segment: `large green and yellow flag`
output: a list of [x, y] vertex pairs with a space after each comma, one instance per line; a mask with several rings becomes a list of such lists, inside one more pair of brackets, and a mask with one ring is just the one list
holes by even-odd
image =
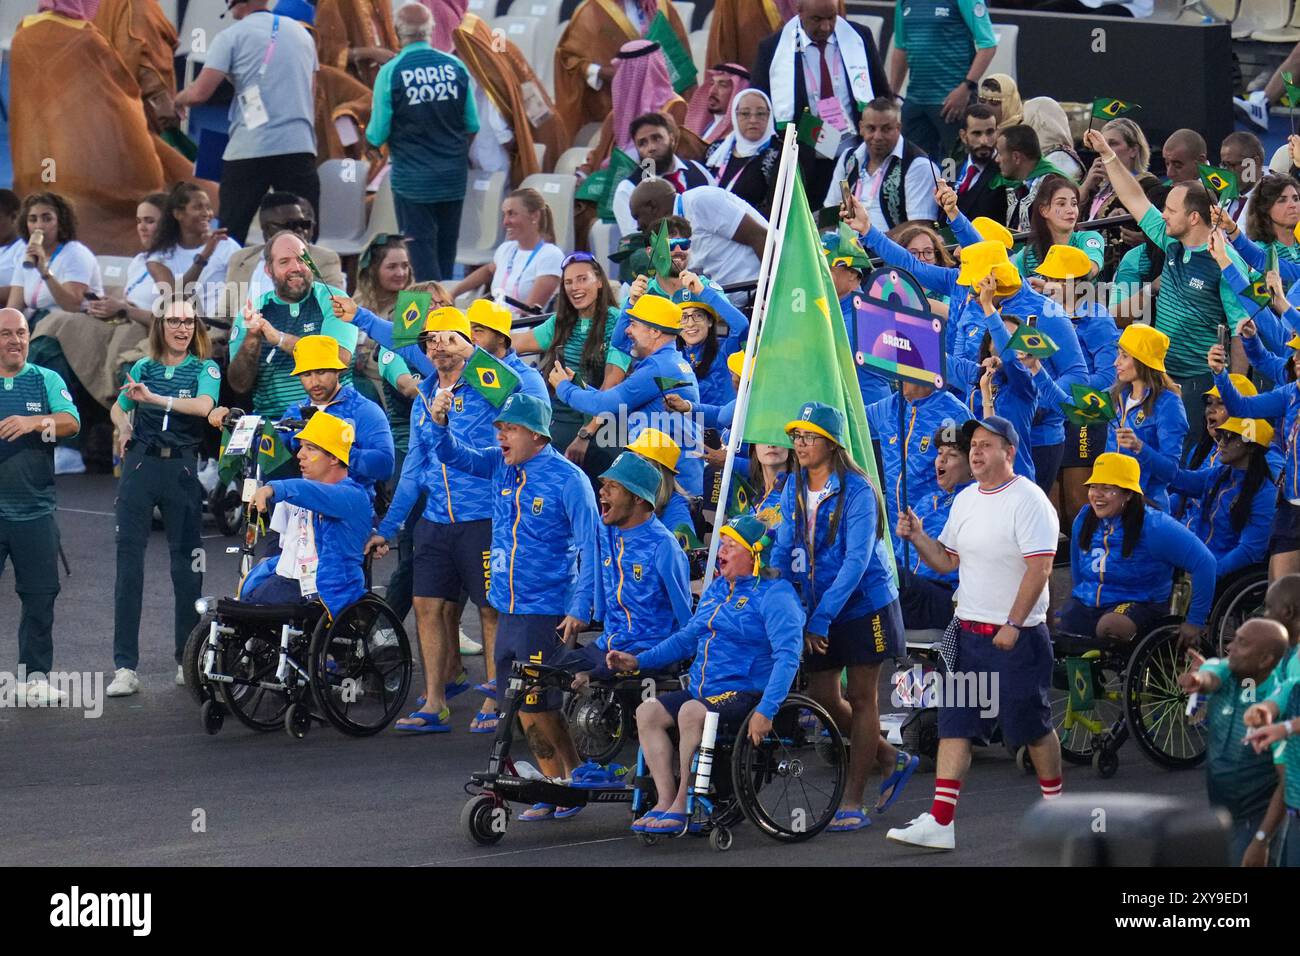
[[1200, 163], [1198, 169], [1201, 181], [1220, 204], [1233, 200], [1239, 196], [1239, 188], [1236, 175], [1233, 171]]
[[1092, 110], [1092, 119], [1110, 120], [1137, 112], [1141, 108], [1138, 104], [1107, 97], [1093, 99]]
[[485, 350], [478, 348], [466, 363], [463, 374], [471, 386], [488, 400], [495, 408], [500, 408], [508, 397], [518, 386], [520, 380], [516, 373]]
[[759, 343], [760, 354], [779, 357], [778, 361], [757, 361], [743, 428], [744, 441], [792, 447], [784, 429], [806, 403], [817, 401], [843, 410], [849, 427], [845, 446], [852, 459], [870, 476], [877, 489], [881, 487], [856, 369], [843, 316], [800, 176], [792, 173], [793, 185], [786, 207], [780, 258], [776, 261]]
[[424, 328], [427, 317], [432, 307], [431, 293], [406, 291], [398, 292], [397, 300], [395, 305], [392, 335], [392, 346], [394, 350], [417, 343], [420, 335]]

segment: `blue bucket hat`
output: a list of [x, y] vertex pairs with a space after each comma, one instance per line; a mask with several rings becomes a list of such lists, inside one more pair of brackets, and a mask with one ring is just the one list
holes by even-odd
[[847, 421], [843, 412], [836, 408], [819, 402], [810, 402], [803, 405], [797, 418], [787, 423], [784, 430], [787, 435], [797, 429], [816, 433], [843, 447], [845, 443], [847, 428]]
[[516, 392], [507, 398], [494, 420], [494, 425], [507, 424], [515, 424], [550, 439], [549, 423], [552, 411], [549, 404], [536, 397], [520, 392]]
[[770, 539], [768, 526], [759, 518], [751, 514], [744, 514], [731, 519], [720, 529], [719, 533], [746, 548], [755, 557], [755, 571], [761, 564], [761, 554]]
[[653, 508], [660, 487], [661, 477], [657, 467], [634, 453], [624, 452], [618, 456], [610, 467], [600, 475], [601, 479], [617, 482], [635, 496], [649, 502]]

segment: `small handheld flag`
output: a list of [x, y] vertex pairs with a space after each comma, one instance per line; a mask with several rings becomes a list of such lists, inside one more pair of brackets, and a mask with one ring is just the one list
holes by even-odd
[[305, 247], [301, 254], [301, 261], [308, 267], [316, 281], [320, 282], [324, 281], [319, 269]]
[[655, 383], [661, 392], [667, 392], [677, 388], [689, 385], [688, 381], [667, 377], [655, 377]]
[[670, 276], [673, 265], [671, 255], [671, 248], [667, 232], [667, 220], [665, 219], [653, 237], [651, 243], [650, 262], [651, 268], [655, 276], [664, 277]]
[[1019, 326], [1006, 345], [1005, 350], [1025, 353], [1036, 358], [1047, 358], [1059, 351], [1059, 347], [1043, 332], [1026, 324]]
[[465, 365], [464, 374], [469, 384], [495, 407], [500, 408], [519, 384], [519, 378], [510, 368], [483, 349], [477, 349]]
[[1066, 419], [1070, 424], [1083, 427], [1107, 422], [1109, 420], [1100, 412], [1080, 409], [1070, 404], [1062, 403], [1060, 407]]
[[1134, 113], [1142, 109], [1138, 104], [1107, 97], [1093, 99], [1092, 108], [1092, 118], [1107, 121]]
[[1230, 170], [1199, 163], [1198, 168], [1200, 180], [1215, 197], [1218, 203], [1223, 204], [1236, 198], [1240, 195], [1236, 174]]
[[756, 498], [753, 489], [740, 477], [733, 475], [731, 492], [728, 498], [725, 514], [728, 519], [749, 512], [751, 503]]
[[685, 550], [693, 550], [702, 549], [705, 545], [697, 538], [694, 528], [684, 522], [675, 528], [673, 533], [679, 544]]
[[409, 345], [416, 344], [423, 329], [428, 315], [432, 307], [431, 293], [422, 292], [400, 291], [398, 295], [394, 311], [393, 334], [393, 348], [397, 349]]
[[1252, 300], [1259, 305], [1266, 306], [1270, 304], [1272, 297], [1265, 280], [1262, 279], [1252, 283], [1247, 293]]
[[1300, 107], [1300, 85], [1295, 84], [1292, 72], [1283, 72], [1281, 76], [1283, 80], [1285, 89], [1284, 100], [1287, 106], [1294, 108]]
[[653, 19], [645, 34], [645, 39], [659, 44], [669, 70], [670, 80], [675, 93], [682, 94], [695, 85], [698, 74], [690, 50], [684, 47], [664, 13], [660, 11]]
[[1074, 383], [1071, 388], [1074, 406], [1087, 415], [1100, 414], [1107, 421], [1113, 420], [1116, 416], [1111, 398], [1108, 393], [1086, 385]]
[[1267, 250], [1265, 273], [1278, 271], [1278, 251], [1275, 244], [1270, 243]]

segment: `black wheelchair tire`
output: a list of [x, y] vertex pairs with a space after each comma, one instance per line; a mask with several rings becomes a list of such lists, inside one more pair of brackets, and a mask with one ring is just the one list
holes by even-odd
[[1225, 656], [1227, 644], [1235, 630], [1232, 622], [1237, 621], [1237, 608], [1245, 602], [1248, 611], [1242, 618], [1254, 616], [1250, 611], [1262, 609], [1264, 595], [1268, 586], [1267, 568], [1257, 568], [1247, 572], [1242, 572], [1238, 579], [1232, 582], [1216, 602], [1211, 614], [1207, 633], [1215, 656]]
[[[275, 690], [223, 682], [216, 684], [219, 698], [226, 710], [232, 713], [244, 725], [259, 732], [268, 733], [283, 728], [285, 715], [294, 699], [293, 690]], [[243, 674], [238, 675], [247, 678], [273, 679], [278, 666], [279, 647], [264, 641], [265, 648], [259, 657], [257, 670], [251, 675]], [[237, 638], [227, 637], [222, 640], [216, 666], [218, 673], [232, 675], [237, 671], [233, 661], [243, 648]], [[259, 711], [253, 701], [260, 703], [267, 695], [274, 695], [273, 700], [278, 700], [278, 705], [268, 712]], [[289, 680], [294, 680], [295, 673], [290, 669]]]
[[462, 809], [460, 816], [460, 823], [471, 843], [477, 846], [493, 846], [504, 838], [508, 826], [509, 812], [505, 804], [501, 804], [506, 824], [498, 829], [492, 825], [497, 807], [497, 801], [485, 792], [470, 797]]
[[183, 654], [182, 669], [186, 685], [195, 698], [197, 703], [201, 705], [216, 696], [202, 676], [202, 664], [203, 650], [207, 640], [212, 622], [215, 618], [214, 612], [208, 612], [202, 616], [188, 637]]
[[[371, 736], [388, 727], [402, 710], [409, 692], [413, 667], [410, 646], [404, 627], [393, 611], [382, 599], [368, 592], [329, 622], [322, 616], [311, 641], [306, 668], [310, 677], [312, 692], [318, 707], [323, 716], [342, 733], [358, 737]], [[337, 673], [330, 673], [327, 664], [332, 647], [351, 625], [354, 618], [366, 614], [374, 614], [376, 623], [380, 620], [393, 632], [396, 664], [395, 670], [383, 673], [383, 710], [374, 719], [364, 720], [356, 719], [348, 703], [336, 698], [335, 691], [339, 678]], [[376, 674], [370, 648], [366, 642], [368, 670]], [[394, 675], [397, 679], [390, 692], [388, 688]]]
[[[1206, 747], [1205, 731], [1188, 725], [1185, 711], [1188, 695], [1177, 686], [1176, 679], [1182, 668], [1178, 646], [1178, 623], [1166, 623], [1152, 630], [1137, 645], [1130, 659], [1125, 679], [1124, 702], [1128, 729], [1144, 753], [1157, 764], [1172, 769], [1187, 769], [1197, 766], [1204, 760]], [[1156, 739], [1155, 727], [1167, 722], [1171, 728], [1178, 728], [1183, 739], [1192, 745], [1185, 753], [1173, 753]], [[1158, 720], [1153, 724], [1151, 718], [1158, 710]], [[1167, 743], [1172, 737], [1172, 733], [1163, 739]], [[1199, 748], [1194, 744], [1199, 737]]]

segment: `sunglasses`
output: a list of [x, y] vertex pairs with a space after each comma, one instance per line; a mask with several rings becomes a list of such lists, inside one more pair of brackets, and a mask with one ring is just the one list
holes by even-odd
[[691, 246], [691, 238], [670, 238], [669, 243], [670, 249], [690, 250]]
[[310, 219], [294, 219], [277, 222], [267, 223], [267, 234], [273, 234], [279, 231], [309, 231], [313, 228], [314, 222]]
[[562, 260], [561, 267], [562, 271], [571, 265], [577, 263], [589, 263], [596, 264], [596, 257], [590, 253], [581, 251], [572, 253], [567, 256]]

